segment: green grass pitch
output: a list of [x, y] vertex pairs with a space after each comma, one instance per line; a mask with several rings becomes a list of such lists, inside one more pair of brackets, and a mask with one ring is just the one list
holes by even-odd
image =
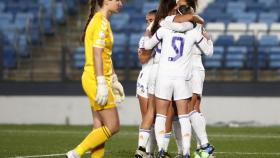
[[[91, 126], [62, 126], [40, 125], [0, 125], [0, 158], [13, 157], [52, 157], [63, 158], [62, 154], [76, 146], [87, 134], [91, 130]], [[207, 129], [211, 143], [216, 147], [216, 157], [219, 158], [280, 158], [280, 127], [256, 127], [252, 128], [246, 127], [235, 128], [221, 127], [208, 127]], [[137, 146], [138, 129], [137, 126], [122, 126], [120, 132], [111, 139], [106, 145], [106, 153], [105, 158], [133, 158], [134, 152]], [[174, 139], [172, 139], [170, 145], [169, 150], [174, 156], [176, 152], [176, 145]], [[85, 157], [89, 157], [88, 153]], [[195, 141], [192, 141], [194, 146]], [[54, 154], [60, 154], [57, 156]]]

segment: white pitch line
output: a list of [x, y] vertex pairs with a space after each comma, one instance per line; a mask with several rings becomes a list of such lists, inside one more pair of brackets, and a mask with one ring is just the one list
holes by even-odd
[[56, 154], [42, 155], [35, 155], [27, 156], [23, 156], [9, 157], [10, 158], [34, 158], [47, 157], [61, 156], [65, 155], [65, 153], [61, 154]]
[[[271, 153], [255, 152], [215, 152], [215, 154], [222, 155], [267, 155], [274, 156], [272, 155], [276, 156], [275, 155], [279, 156], [280, 154], [280, 153]], [[57, 154], [41, 155], [36, 155], [24, 156], [8, 157], [11, 158], [33, 158], [48, 157], [63, 156], [66, 154], [64, 153], [62, 154]], [[176, 154], [176, 152], [172, 152], [170, 153]], [[109, 153], [110, 153], [110, 151], [106, 152]]]
[[[1, 130], [0, 133], [21, 133], [44, 134], [80, 134], [78, 135], [86, 134], [90, 131], [73, 131], [55, 130]], [[250, 135], [244, 134], [224, 134], [220, 133], [222, 134], [209, 134], [208, 136], [211, 138], [234, 138], [253, 139], [280, 139], [280, 135], [263, 135], [255, 134]], [[116, 137], [121, 136], [138, 135], [138, 132], [121, 132], [117, 134]]]

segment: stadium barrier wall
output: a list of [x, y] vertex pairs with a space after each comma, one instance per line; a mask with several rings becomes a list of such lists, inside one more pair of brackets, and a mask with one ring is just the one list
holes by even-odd
[[[0, 96], [0, 124], [59, 124], [82, 125], [92, 124], [92, 120], [90, 108], [88, 100], [85, 96]], [[229, 97], [227, 96], [223, 97], [207, 96], [203, 98], [202, 105], [202, 109], [207, 120], [207, 123], [213, 125], [230, 125], [234, 126], [245, 125], [263, 126], [276, 125], [280, 125], [280, 117], [279, 113], [280, 109], [280, 97]], [[131, 96], [126, 98], [125, 102], [119, 106], [119, 111], [121, 123], [123, 125], [139, 125], [140, 121], [140, 114], [138, 102], [136, 97]]]

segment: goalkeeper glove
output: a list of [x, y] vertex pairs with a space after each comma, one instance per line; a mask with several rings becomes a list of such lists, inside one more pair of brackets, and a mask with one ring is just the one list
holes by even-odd
[[95, 99], [98, 104], [102, 106], [106, 104], [108, 99], [108, 89], [105, 78], [104, 76], [97, 76], [97, 92], [96, 97]]
[[119, 103], [123, 102], [125, 98], [124, 90], [123, 87], [120, 82], [119, 82], [116, 74], [113, 75], [112, 84], [113, 92], [115, 96], [116, 102]]

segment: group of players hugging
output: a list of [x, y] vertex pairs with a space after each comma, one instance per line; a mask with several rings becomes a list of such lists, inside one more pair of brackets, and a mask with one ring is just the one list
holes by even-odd
[[[190, 150], [192, 133], [193, 132], [197, 142], [197, 146], [193, 156], [195, 158], [213, 158], [214, 147], [209, 142], [206, 130], [206, 121], [200, 109], [200, 105], [202, 94], [205, 75], [205, 70], [202, 63], [202, 55], [211, 56], [213, 53], [213, 44], [208, 34], [203, 26], [204, 20], [199, 16], [195, 14], [197, 9], [197, 0], [161, 0], [158, 9], [150, 11], [146, 16], [147, 28], [139, 42], [138, 56], [142, 65], [142, 69], [137, 80], [137, 96], [139, 101], [142, 117], [142, 121], [140, 125], [139, 132], [138, 147], [135, 153], [135, 158], [169, 158], [168, 149], [168, 145], [173, 131], [176, 139], [177, 149], [177, 156], [174, 158], [190, 158], [191, 154]], [[158, 150], [154, 156], [156, 144]]]

